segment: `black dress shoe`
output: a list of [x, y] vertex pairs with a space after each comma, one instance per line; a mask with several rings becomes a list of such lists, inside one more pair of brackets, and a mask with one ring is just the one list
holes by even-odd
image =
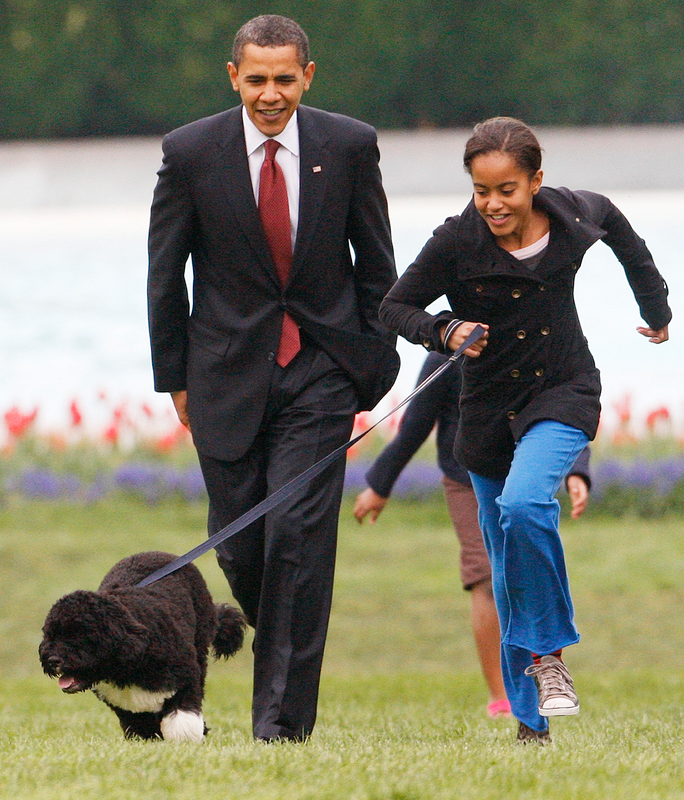
[[281, 735], [273, 737], [256, 736], [254, 741], [257, 741], [269, 744], [286, 743], [303, 743], [308, 739], [300, 736], [294, 736], [296, 735], [288, 736]]

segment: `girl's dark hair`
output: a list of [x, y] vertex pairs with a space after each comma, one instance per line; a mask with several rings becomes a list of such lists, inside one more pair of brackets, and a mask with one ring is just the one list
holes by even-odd
[[531, 177], [541, 168], [541, 148], [535, 135], [527, 125], [519, 120], [509, 117], [494, 117], [486, 120], [476, 125], [471, 136], [466, 143], [463, 160], [465, 170], [471, 175], [473, 161], [477, 156], [495, 152], [507, 153], [513, 157], [519, 168]]

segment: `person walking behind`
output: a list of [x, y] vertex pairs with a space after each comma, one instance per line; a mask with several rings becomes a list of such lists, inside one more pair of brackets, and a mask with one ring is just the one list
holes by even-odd
[[[501, 670], [499, 625], [492, 591], [491, 570], [477, 516], [477, 503], [468, 472], [454, 459], [453, 446], [458, 426], [461, 383], [461, 363], [457, 362], [408, 404], [395, 437], [381, 452], [365, 475], [369, 486], [357, 496], [353, 513], [360, 524], [368, 516], [373, 524], [386, 505], [397, 479], [436, 425], [437, 454], [447, 505], [460, 545], [460, 574], [463, 587], [471, 595], [471, 621], [477, 652], [488, 691], [487, 713], [491, 717], [510, 716], [510, 704], [506, 696]], [[571, 515], [576, 519], [585, 511], [590, 486], [589, 469], [589, 447], [580, 456], [566, 479], [566, 486], [571, 499]], [[432, 351], [426, 358], [418, 378], [419, 385], [449, 357]]]
[[[392, 330], [432, 351], [455, 351], [479, 323], [485, 332], [465, 353], [459, 427], [455, 447], [456, 458], [469, 472], [478, 502], [480, 523], [492, 567], [492, 583], [502, 635], [502, 673], [521, 741], [548, 741], [548, 717], [577, 714], [581, 707], [561, 651], [579, 641], [559, 530], [557, 489], [579, 454], [595, 435], [599, 417], [600, 378], [578, 320], [573, 293], [575, 276], [589, 247], [602, 238], [623, 266], [646, 325], [636, 329], [654, 345], [667, 341], [671, 312], [667, 302], [667, 287], [644, 242], [608, 198], [592, 192], [542, 187], [541, 148], [531, 129], [519, 120], [500, 116], [478, 124], [465, 146], [464, 165], [473, 180], [474, 198], [460, 216], [449, 218], [435, 233], [383, 301], [379, 317]], [[432, 315], [423, 309], [445, 294], [452, 310]]]

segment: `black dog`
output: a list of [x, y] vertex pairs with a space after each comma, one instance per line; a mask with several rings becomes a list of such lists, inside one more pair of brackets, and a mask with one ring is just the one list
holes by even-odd
[[116, 713], [126, 737], [155, 738], [201, 741], [206, 731], [201, 711], [209, 647], [217, 658], [231, 656], [242, 646], [246, 622], [240, 611], [228, 605], [215, 606], [205, 582], [197, 568], [191, 564], [144, 588], [135, 586], [145, 577], [177, 557], [160, 552], [143, 552], [124, 559], [115, 565], [105, 577], [97, 592], [77, 591], [63, 597], [51, 608], [43, 627], [44, 638], [38, 649], [42, 666], [49, 677], [58, 677], [60, 689], [69, 694], [90, 689]]

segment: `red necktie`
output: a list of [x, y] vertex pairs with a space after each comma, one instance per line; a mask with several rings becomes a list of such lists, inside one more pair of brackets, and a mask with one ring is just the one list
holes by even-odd
[[[261, 169], [258, 206], [263, 228], [275, 265], [282, 289], [286, 286], [290, 271], [292, 260], [291, 225], [286, 185], [282, 168], [275, 162], [275, 154], [281, 143], [271, 139], [265, 142], [266, 155]], [[280, 341], [276, 361], [282, 367], [286, 366], [301, 349], [299, 329], [296, 323], [289, 313], [285, 311], [284, 315]]]

